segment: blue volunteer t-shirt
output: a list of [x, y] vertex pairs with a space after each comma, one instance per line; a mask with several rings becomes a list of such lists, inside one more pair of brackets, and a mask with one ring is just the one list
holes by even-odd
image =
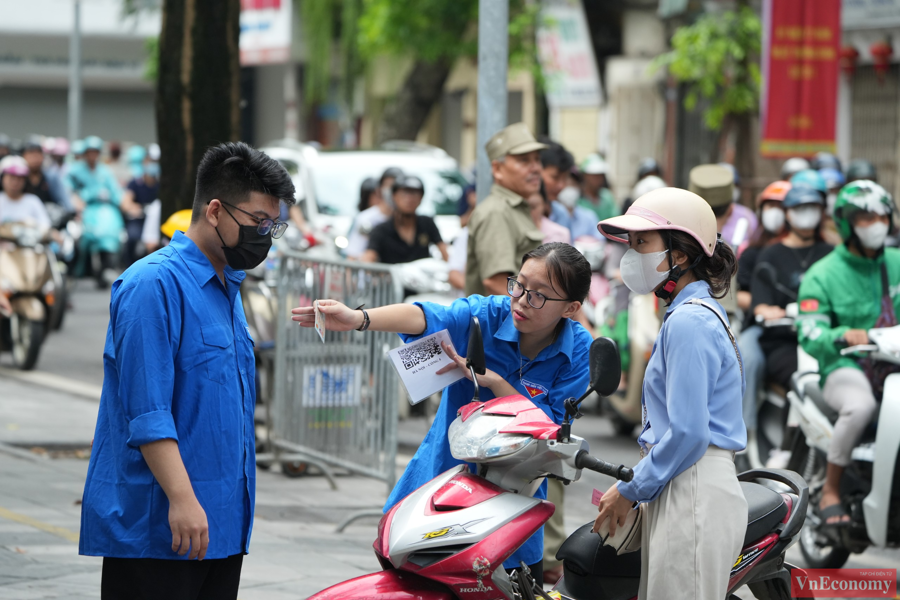
[[[470, 319], [477, 315], [481, 325], [487, 368], [499, 374], [522, 395], [540, 408], [556, 423], [561, 423], [565, 415], [564, 399], [579, 396], [586, 391], [590, 381], [588, 355], [592, 338], [589, 332], [576, 322], [565, 318], [561, 331], [555, 340], [531, 361], [522, 356], [519, 346], [519, 333], [513, 322], [510, 296], [472, 296], [454, 301], [450, 306], [427, 303], [416, 303], [425, 313], [426, 329], [420, 336], [400, 335], [406, 343], [447, 329], [454, 347], [461, 356], [467, 356]], [[472, 400], [475, 385], [467, 379], [463, 379], [444, 389], [435, 420], [421, 445], [387, 500], [385, 512], [409, 494], [440, 474], [463, 463], [451, 456], [447, 432], [459, 409]], [[504, 564], [505, 568], [518, 567], [521, 560], [530, 565], [538, 562], [543, 557], [543, 527], [518, 549]], [[489, 388], [480, 388], [481, 401], [495, 398]], [[546, 499], [547, 484], [545, 480], [534, 497]]]
[[121, 558], [188, 559], [172, 551], [172, 535], [168, 520], [169, 500], [145, 462], [139, 446], [163, 439], [176, 440], [196, 497], [206, 513], [209, 526], [208, 560], [248, 552], [254, 508], [256, 470], [254, 433], [255, 371], [253, 349], [238, 289], [246, 274], [226, 267], [224, 286], [207, 258], [188, 236], [178, 232], [167, 247], [137, 262], [114, 283], [111, 294], [110, 319], [104, 355], [104, 382], [83, 499], [79, 554]]

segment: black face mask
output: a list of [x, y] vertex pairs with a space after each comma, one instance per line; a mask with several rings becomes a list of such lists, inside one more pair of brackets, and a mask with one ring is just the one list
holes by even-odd
[[227, 247], [217, 227], [215, 228], [223, 244], [222, 248], [228, 265], [234, 270], [246, 270], [255, 268], [265, 260], [272, 244], [271, 235], [259, 235], [257, 225], [242, 225], [223, 205], [223, 208], [239, 226], [239, 238], [235, 247]]

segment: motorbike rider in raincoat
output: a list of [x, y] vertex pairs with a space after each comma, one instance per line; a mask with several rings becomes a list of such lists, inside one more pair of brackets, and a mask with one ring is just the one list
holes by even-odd
[[103, 142], [98, 136], [90, 136], [84, 140], [85, 146], [83, 160], [73, 163], [67, 173], [65, 182], [70, 192], [78, 196], [84, 204], [82, 215], [83, 232], [79, 246], [79, 259], [76, 274], [81, 276], [84, 272], [86, 261], [91, 261], [99, 287], [104, 288], [109, 286], [114, 278], [112, 270], [117, 266], [116, 261], [120, 248], [124, 223], [119, 206], [121, 201], [122, 192], [111, 170], [99, 161]]

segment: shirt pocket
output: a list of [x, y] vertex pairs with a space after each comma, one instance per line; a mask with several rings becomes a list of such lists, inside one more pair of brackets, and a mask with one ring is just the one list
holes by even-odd
[[230, 327], [222, 324], [201, 325], [201, 334], [203, 341], [206, 366], [209, 379], [221, 383], [226, 383], [237, 376], [235, 358], [234, 337]]
[[525, 232], [520, 254], [524, 254], [531, 251], [543, 243], [544, 234], [539, 230], [527, 230]]

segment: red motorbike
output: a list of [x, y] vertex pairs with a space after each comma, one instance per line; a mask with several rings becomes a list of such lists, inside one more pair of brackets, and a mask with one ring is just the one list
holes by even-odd
[[[620, 361], [614, 342], [599, 337], [590, 348], [591, 387], [582, 398], [566, 400], [567, 417], [559, 426], [530, 401], [517, 395], [479, 403], [476, 383], [475, 401], [463, 407], [447, 432], [453, 457], [476, 465], [472, 471], [467, 464], [446, 471], [402, 500], [382, 516], [373, 548], [383, 570], [338, 584], [309, 597], [313, 600], [348, 600], [361, 598], [383, 600], [469, 600], [550, 598], [580, 600], [636, 598], [640, 574], [640, 552], [618, 555], [591, 531], [592, 522], [581, 527], [566, 540], [557, 557], [564, 562], [564, 575], [553, 591], [545, 592], [536, 585], [525, 565], [509, 574], [501, 564], [551, 517], [555, 509], [552, 503], [532, 497], [545, 477], [556, 477], [566, 483], [577, 481], [584, 468], [629, 482], [633, 470], [591, 457], [586, 440], [571, 434], [572, 419], [579, 417], [578, 405], [591, 391], [605, 396], [615, 391], [620, 379]], [[783, 556], [801, 530], [807, 512], [808, 490], [804, 480], [793, 472], [755, 470], [739, 476], [750, 509], [743, 552], [732, 570], [728, 593], [747, 583], [758, 599], [790, 599], [790, 567]], [[467, 364], [474, 373], [485, 373], [480, 326], [473, 318]], [[762, 479], [786, 486], [781, 493], [755, 482]]]

